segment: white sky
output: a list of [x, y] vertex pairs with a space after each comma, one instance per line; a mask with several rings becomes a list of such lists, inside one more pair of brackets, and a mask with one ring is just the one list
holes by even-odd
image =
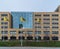
[[59, 4], [60, 6], [60, 0], [0, 0], [0, 11], [25, 11], [38, 12], [50, 12], [55, 10], [58, 6]]

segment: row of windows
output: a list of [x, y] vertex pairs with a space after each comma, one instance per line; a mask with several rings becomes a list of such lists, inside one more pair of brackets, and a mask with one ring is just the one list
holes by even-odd
[[55, 25], [59, 23], [57, 23], [53, 22], [55, 23], [51, 23]]
[[[50, 26], [43, 26], [43, 28], [50, 28]], [[57, 26], [52, 26], [52, 28], [60, 28]], [[41, 28], [41, 26], [35, 26], [35, 28]]]
[[[1, 31], [1, 34], [8, 34], [8, 31]], [[10, 31], [10, 34], [16, 34], [16, 31]]]
[[1, 26], [2, 30], [4, 28], [5, 29], [9, 28], [7, 27], [9, 26]]
[[[60, 23], [57, 22], [53, 22], [52, 24], [56, 25]], [[45, 22], [42, 24], [51, 24], [49, 22]], [[40, 24], [42, 23], [36, 22], [34, 23], [36, 24]]]
[[[50, 40], [50, 37], [49, 36], [45, 36], [44, 35], [43, 40]], [[58, 40], [59, 37], [55, 36], [51, 37], [52, 40]], [[41, 40], [41, 38], [42, 37], [38, 36], [34, 39], [39, 40]]]
[[[6, 18], [5, 18], [7, 22], [8, 20], [7, 16]], [[2, 21], [4, 21], [4, 18], [1, 18]]]
[[58, 18], [52, 18], [52, 20], [57, 20], [58, 22]]
[[[53, 21], [58, 21], [60, 19], [56, 18], [52, 18]], [[42, 20], [50, 20], [50, 18], [45, 18]], [[34, 19], [37, 20], [37, 18]], [[41, 21], [41, 18], [40, 19]]]
[[45, 18], [42, 20], [50, 20], [50, 18]]
[[35, 34], [41, 34], [41, 31], [35, 31]]
[[44, 31], [44, 34], [50, 34], [50, 31]]
[[[56, 21], [54, 20], [58, 21], [60, 19], [56, 18], [52, 18], [52, 20], [53, 20]], [[45, 18], [42, 20], [50, 20], [50, 18]]]
[[[48, 37], [50, 36], [45, 36], [44, 35], [43, 40], [50, 40], [50, 38], [53, 40], [58, 40], [60, 38], [57, 36]], [[42, 40], [42, 37], [40, 36], [35, 36], [35, 40]], [[10, 36], [10, 40], [16, 40], [17, 37], [15, 36]], [[27, 38], [26, 36], [27, 40], [33, 40], [33, 36], [27, 36]], [[4, 40], [2, 39], [7, 40], [8, 40], [8, 36], [2, 36], [1, 39]], [[20, 41], [22, 37], [22, 40], [25, 40], [25, 37], [23, 36], [19, 36], [18, 38]]]
[[58, 34], [60, 32], [56, 31], [52, 31], [52, 34]]
[[[8, 31], [1, 31], [1, 34], [8, 34]], [[35, 31], [35, 34], [41, 34], [43, 32], [39, 31]], [[56, 31], [52, 31], [52, 34], [58, 34], [60, 32]], [[43, 31], [44, 34], [50, 34], [50, 31]], [[10, 34], [16, 34], [16, 31], [10, 31]], [[26, 31], [26, 34], [32, 34], [33, 32], [32, 31], [28, 31], [27, 33]], [[19, 34], [25, 33], [23, 32], [19, 31]]]
[[58, 26], [54, 26], [51, 28], [60, 28]]
[[[56, 31], [52, 31], [52, 34], [58, 34], [60, 32]], [[50, 34], [50, 31], [43, 31], [44, 34]], [[43, 32], [39, 31], [36, 31], [35, 34], [41, 34]]]
[[[1, 14], [1, 16], [8, 16], [8, 14]], [[42, 16], [51, 16], [49, 14], [45, 14]], [[60, 16], [57, 14], [52, 14], [52, 16]], [[37, 14], [34, 16], [41, 16], [41, 14]]]
[[35, 22], [35, 24], [42, 24], [39, 22]]
[[[1, 28], [3, 28], [7, 29], [9, 27], [7, 26], [1, 26]], [[50, 28], [50, 26], [45, 26], [42, 28]], [[57, 26], [52, 26], [52, 28], [60, 28]], [[41, 28], [41, 26], [35, 26], [35, 28]]]
[[[44, 14], [43, 16], [48, 17], [49, 16], [51, 15], [49, 14]], [[52, 16], [53, 16], [55, 17], [60, 15], [56, 14], [52, 14]], [[37, 16], [41, 16], [43, 15], [39, 14], [34, 15]]]
[[41, 26], [35, 26], [35, 28], [41, 28]]
[[42, 16], [37, 14], [36, 14], [35, 16]]
[[37, 21], [38, 19], [41, 20], [41, 18], [36, 19], [38, 18], [34, 19]]
[[45, 22], [42, 24], [51, 24], [49, 22]]
[[8, 16], [8, 14], [1, 14], [1, 16]]
[[2, 26], [3, 24], [7, 25], [9, 23], [7, 22], [1, 22]]
[[[42, 24], [51, 24], [49, 22], [45, 22]], [[51, 23], [55, 25], [59, 23], [56, 22]]]
[[45, 26], [42, 28], [50, 28], [50, 26]]

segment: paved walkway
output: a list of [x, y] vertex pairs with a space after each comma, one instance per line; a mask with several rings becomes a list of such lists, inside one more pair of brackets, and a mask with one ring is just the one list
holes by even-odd
[[0, 49], [60, 49], [59, 47], [0, 47]]

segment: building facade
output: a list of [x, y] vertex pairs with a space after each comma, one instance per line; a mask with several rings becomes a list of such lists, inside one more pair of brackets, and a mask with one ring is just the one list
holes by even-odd
[[[6, 12], [0, 12], [0, 39], [3, 40], [19, 40], [23, 39], [24, 40], [56, 40], [60, 41], [60, 6], [54, 11], [56, 12], [10, 12], [12, 13]], [[21, 17], [21, 21], [20, 19]]]

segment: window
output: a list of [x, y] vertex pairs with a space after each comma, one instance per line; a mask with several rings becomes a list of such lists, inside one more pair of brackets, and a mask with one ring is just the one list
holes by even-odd
[[4, 18], [1, 18], [1, 20], [4, 20]]
[[32, 34], [34, 32], [31, 31], [27, 31], [27, 34]]
[[50, 37], [48, 36], [44, 36], [43, 39], [46, 40], [50, 40]]
[[39, 36], [35, 36], [35, 40], [41, 40], [41, 37]]
[[52, 40], [58, 40], [58, 38], [59, 37], [56, 36], [52, 37]]
[[42, 16], [51, 16], [49, 14], [45, 14]]
[[19, 31], [19, 34], [21, 34], [25, 31]]
[[35, 21], [40, 20], [42, 19], [40, 18], [35, 18]]
[[56, 31], [52, 31], [52, 34], [58, 34], [60, 32]]
[[1, 16], [8, 16], [8, 14], [1, 14]]
[[41, 28], [41, 26], [35, 26], [35, 28]]
[[57, 25], [58, 23], [57, 22], [53, 22], [52, 24]]
[[50, 28], [50, 26], [44, 26], [44, 28]]
[[41, 31], [35, 31], [35, 34], [41, 34]]
[[[1, 21], [4, 21], [4, 18], [1, 18]], [[7, 16], [6, 18], [5, 18], [7, 22], [8, 20]]]
[[5, 29], [9, 27], [7, 26], [1, 26], [1, 28], [5, 28]]
[[51, 24], [49, 22], [45, 22], [42, 24]]
[[44, 31], [44, 34], [50, 34], [50, 31]]
[[58, 21], [58, 18], [52, 18], [52, 20], [53, 20], [56, 21], [54, 20]]
[[16, 34], [16, 31], [10, 31], [10, 34]]
[[42, 20], [50, 20], [50, 18], [45, 18]]
[[40, 14], [36, 14], [35, 16], [42, 16]]
[[37, 18], [34, 19], [37, 20]]
[[40, 24], [40, 22], [35, 22], [35, 24]]
[[2, 26], [3, 24], [7, 25], [9, 23], [7, 22], [1, 22]]
[[1, 31], [1, 34], [8, 34], [8, 31]]
[[60, 27], [57, 26], [52, 26], [52, 28], [56, 29]]
[[52, 16], [60, 16], [57, 14], [52, 14]]

